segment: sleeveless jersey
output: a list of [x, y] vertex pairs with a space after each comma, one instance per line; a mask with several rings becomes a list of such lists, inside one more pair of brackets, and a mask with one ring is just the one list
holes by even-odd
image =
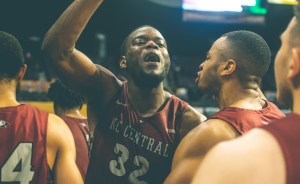
[[127, 93], [127, 83], [123, 82], [123, 87], [117, 98], [112, 101], [110, 105], [106, 108], [104, 120], [101, 124], [98, 122], [95, 132], [95, 137], [91, 152], [90, 163], [86, 178], [86, 184], [97, 184], [102, 183], [117, 184], [138, 183], [159, 184], [163, 182], [171, 170], [172, 159], [176, 148], [179, 142], [179, 131], [182, 115], [188, 105], [187, 103], [174, 96], [170, 97], [162, 109], [154, 115], [150, 117], [141, 117], [129, 103]]
[[269, 132], [275, 137], [278, 142], [280, 146], [285, 160], [286, 168], [286, 183], [289, 184], [299, 184], [300, 182], [300, 177], [299, 173], [300, 169], [300, 157], [299, 159], [300, 151], [299, 143], [300, 141], [300, 116], [299, 114], [291, 113], [285, 118], [272, 123], [271, 125], [260, 127], [262, 128]]
[[48, 113], [40, 110], [32, 106], [26, 105], [21, 105], [17, 106], [0, 108], [0, 165], [1, 170], [0, 177], [0, 184], [46, 184], [50, 179], [49, 167], [48, 166], [46, 154], [46, 141], [48, 117]]
[[75, 118], [68, 116], [64, 115], [60, 116], [66, 123], [70, 129], [73, 135], [75, 143], [76, 149], [76, 163], [80, 172], [84, 181], [86, 173], [88, 167], [89, 161], [88, 151], [89, 151], [88, 145], [89, 139], [89, 128], [87, 119], [83, 119]]
[[225, 121], [228, 123], [237, 130], [240, 134], [244, 134], [253, 128], [268, 124], [273, 121], [282, 118], [286, 116], [273, 104], [273, 103], [266, 100], [267, 105], [268, 106], [263, 109], [259, 110], [241, 109], [243, 108], [233, 107], [229, 107], [225, 108], [209, 117], [208, 119], [220, 119]]

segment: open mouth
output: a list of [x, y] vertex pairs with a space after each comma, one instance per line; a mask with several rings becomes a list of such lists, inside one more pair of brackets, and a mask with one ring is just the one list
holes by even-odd
[[160, 62], [160, 59], [158, 55], [154, 53], [150, 53], [146, 55], [144, 59], [145, 62]]

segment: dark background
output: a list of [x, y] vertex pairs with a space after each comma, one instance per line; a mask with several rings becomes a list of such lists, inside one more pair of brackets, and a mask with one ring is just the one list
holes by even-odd
[[[292, 6], [288, 5], [276, 5], [266, 4], [268, 10], [265, 25], [225, 24], [218, 23], [182, 22], [182, 9], [178, 7], [172, 7], [164, 6], [145, 0], [105, 0], [104, 2], [94, 15], [77, 43], [77, 48], [85, 53], [91, 58], [96, 58], [95, 62], [102, 62], [96, 60], [99, 53], [99, 42], [96, 38], [96, 33], [103, 33], [106, 37], [106, 56], [110, 65], [116, 65], [119, 55], [121, 42], [131, 30], [139, 26], [147, 24], [151, 25], [159, 29], [167, 40], [170, 53], [172, 60], [177, 65], [183, 66], [186, 73], [190, 73], [195, 78], [198, 67], [214, 40], [224, 33], [233, 30], [244, 29], [253, 31], [263, 36], [269, 45], [272, 52], [273, 60], [280, 45], [279, 35], [285, 28], [293, 14]], [[0, 29], [12, 33], [19, 39], [23, 46], [25, 52], [30, 52], [38, 61], [40, 70], [45, 70], [44, 62], [40, 54], [40, 47], [42, 38], [49, 28], [64, 10], [72, 1], [70, 0], [0, 0]], [[270, 69], [263, 82], [263, 90], [275, 90], [273, 71], [273, 62]]]

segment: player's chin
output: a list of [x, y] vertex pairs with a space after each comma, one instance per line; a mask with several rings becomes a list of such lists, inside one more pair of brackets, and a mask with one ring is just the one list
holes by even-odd
[[204, 90], [205, 89], [205, 85], [203, 85], [199, 77], [198, 79], [197, 77], [196, 81], [196, 85], [199, 90]]
[[198, 83], [197, 86], [198, 90], [200, 90], [202, 92], [206, 91], [206, 88], [201, 85]]

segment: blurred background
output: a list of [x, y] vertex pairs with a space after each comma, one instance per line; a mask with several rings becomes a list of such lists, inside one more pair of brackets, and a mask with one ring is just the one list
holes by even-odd
[[[105, 0], [103, 4], [94, 15], [84, 31], [77, 44], [77, 48], [82, 51], [96, 63], [103, 65], [119, 76], [118, 61], [120, 54], [120, 46], [124, 38], [135, 28], [142, 25], [152, 25], [161, 31], [167, 41], [172, 63], [169, 75], [165, 83], [169, 90], [206, 114], [210, 114], [218, 109], [214, 101], [209, 97], [203, 95], [197, 89], [194, 83], [199, 66], [213, 42], [225, 32], [242, 29], [253, 31], [261, 35], [269, 44], [272, 54], [272, 63], [269, 70], [262, 83], [262, 89], [268, 99], [276, 103], [275, 96], [276, 91], [273, 68], [273, 61], [276, 53], [280, 46], [279, 37], [293, 15], [292, 5], [296, 0]], [[20, 101], [36, 102], [48, 102], [46, 95], [50, 82], [54, 77], [52, 73], [48, 68], [40, 52], [40, 48], [43, 37], [49, 28], [73, 0], [0, 0], [0, 29], [14, 34], [19, 40], [23, 46], [28, 70], [17, 97]], [[284, 111], [288, 110], [281, 106]]]

